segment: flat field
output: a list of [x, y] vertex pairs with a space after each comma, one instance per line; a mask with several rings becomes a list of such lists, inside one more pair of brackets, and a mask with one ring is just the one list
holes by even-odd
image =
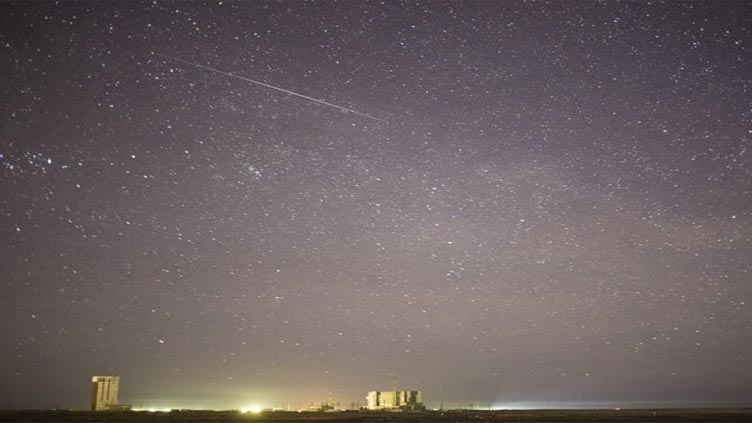
[[369, 412], [352, 411], [319, 413], [305, 412], [266, 412], [254, 414], [231, 411], [180, 410], [165, 412], [132, 411], [126, 412], [101, 412], [54, 410], [0, 410], [0, 422], [185, 422], [208, 423], [357, 423], [472, 423], [518, 422], [752, 422], [752, 409], [722, 409], [718, 408], [698, 409], [624, 409], [618, 410], [604, 409], [582, 410], [509, 410], [485, 411], [431, 411], [415, 413]]

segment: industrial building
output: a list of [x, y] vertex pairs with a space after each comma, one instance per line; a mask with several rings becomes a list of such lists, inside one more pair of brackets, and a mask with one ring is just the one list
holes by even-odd
[[118, 399], [119, 385], [119, 376], [93, 376], [91, 384], [91, 411], [119, 411], [131, 409], [129, 404], [120, 404]]
[[369, 391], [367, 397], [367, 409], [372, 410], [405, 411], [420, 411], [425, 409], [422, 402], [422, 395], [420, 391], [404, 391], [397, 390], [393, 391]]

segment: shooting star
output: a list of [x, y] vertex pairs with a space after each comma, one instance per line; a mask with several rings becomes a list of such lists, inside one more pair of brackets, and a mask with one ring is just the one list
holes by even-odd
[[233, 78], [248, 82], [295, 96], [314, 102], [338, 109], [343, 111], [352, 113], [378, 121], [382, 121], [381, 120], [367, 114], [348, 108], [334, 104], [279, 87], [249, 78], [197, 63], [192, 62], [179, 58], [158, 53], [154, 53], [155, 55], [163, 57], [170, 60], [180, 62], [188, 65], [206, 70]]

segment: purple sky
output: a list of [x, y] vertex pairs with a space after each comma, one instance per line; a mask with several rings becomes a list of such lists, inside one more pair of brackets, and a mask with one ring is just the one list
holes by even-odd
[[[647, 401], [752, 405], [752, 4], [748, 2], [295, 2], [157, 2], [2, 2], [0, 12], [0, 408], [87, 407], [91, 375], [121, 375], [121, 400], [140, 406], [237, 408], [250, 404], [296, 408], [329, 399], [348, 406], [373, 389], [421, 389], [428, 405]], [[248, 78], [359, 113], [353, 113], [241, 79]]]

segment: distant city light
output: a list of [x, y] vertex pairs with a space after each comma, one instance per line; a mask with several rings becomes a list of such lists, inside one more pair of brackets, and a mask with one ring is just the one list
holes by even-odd
[[258, 405], [251, 405], [240, 409], [242, 413], [250, 413], [257, 414], [261, 412], [262, 411], [262, 407]]
[[149, 407], [145, 408], [132, 408], [132, 411], [138, 411], [157, 412], [170, 412], [172, 408], [158, 407]]

